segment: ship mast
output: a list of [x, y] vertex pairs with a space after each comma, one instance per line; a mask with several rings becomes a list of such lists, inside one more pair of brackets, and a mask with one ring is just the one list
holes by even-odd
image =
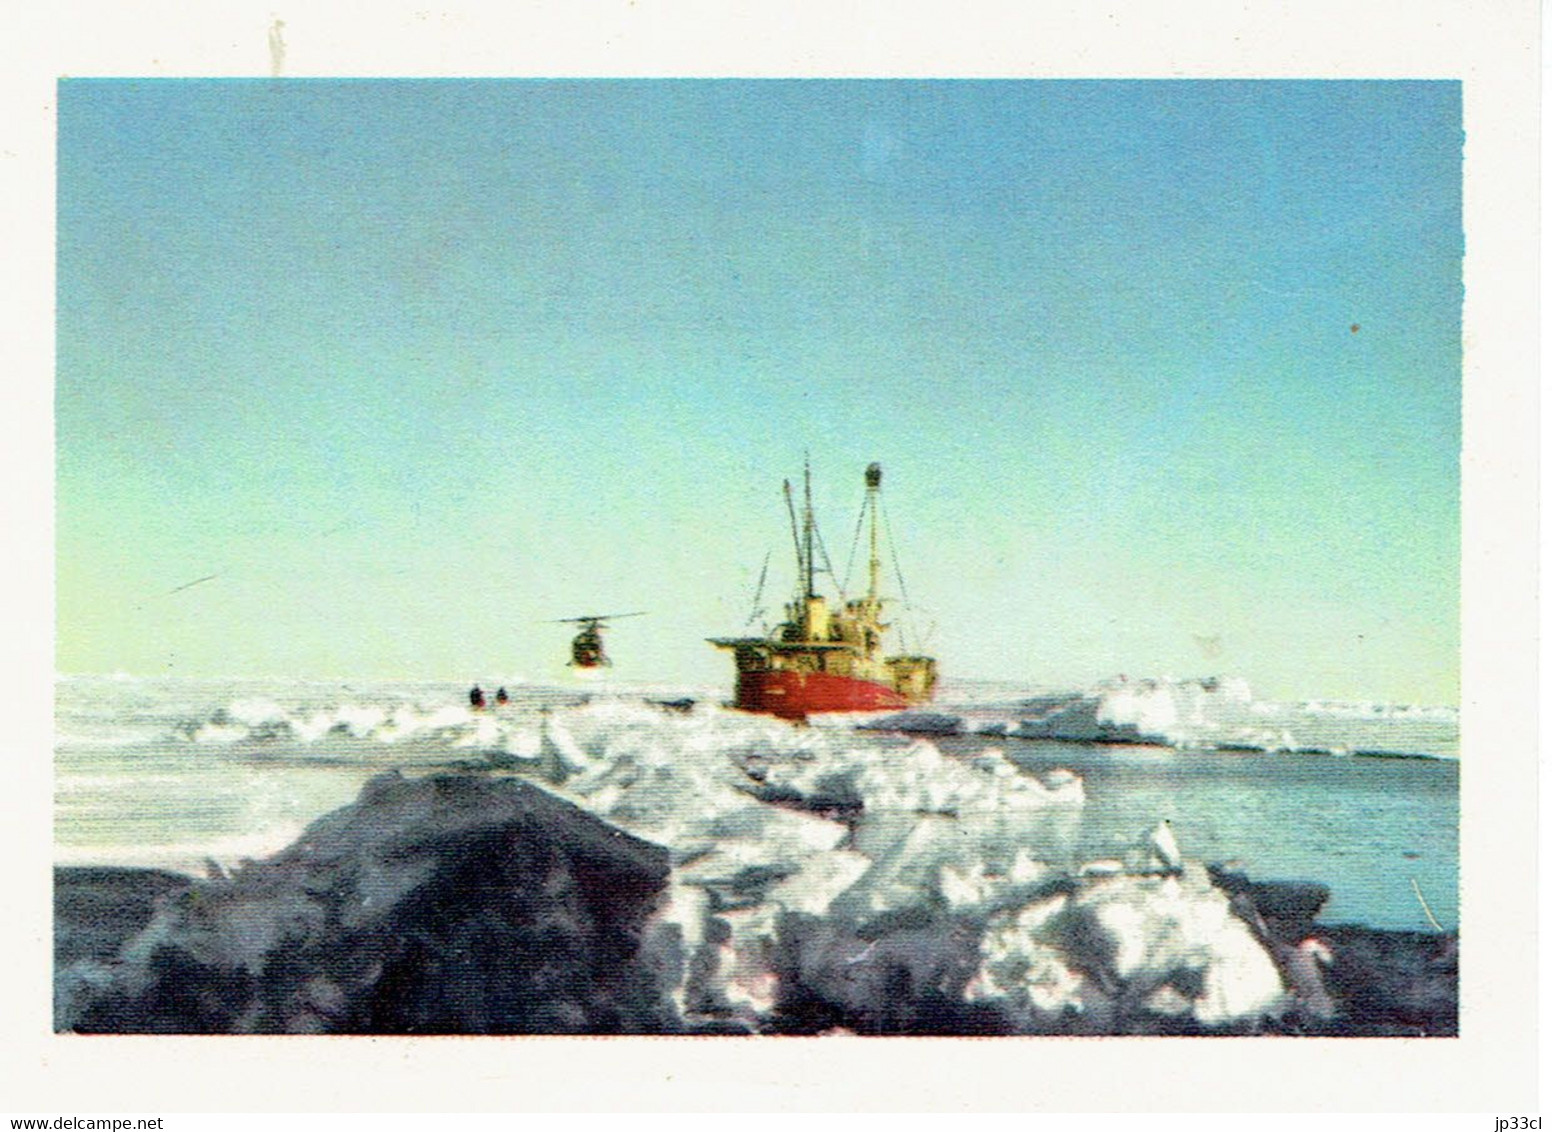
[[813, 598], [817, 596], [814, 585], [814, 520], [812, 504], [810, 465], [805, 456], [804, 486], [805, 496], [804, 523], [805, 549], [804, 554], [805, 598]]
[[878, 537], [878, 494], [880, 489], [882, 472], [879, 464], [875, 462], [869, 464], [865, 472], [866, 499], [870, 517], [870, 546], [868, 602], [876, 609], [878, 604], [880, 561]]
[[803, 544], [800, 537], [794, 503], [792, 486], [789, 480], [783, 480], [783, 490], [788, 512], [798, 569], [798, 575], [800, 584], [806, 572]]

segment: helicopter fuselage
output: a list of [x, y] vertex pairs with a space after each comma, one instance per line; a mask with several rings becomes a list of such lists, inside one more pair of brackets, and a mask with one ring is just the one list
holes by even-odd
[[609, 665], [609, 661], [603, 647], [602, 636], [597, 627], [589, 626], [577, 634], [572, 643], [572, 655], [571, 666], [579, 668], [593, 668]]

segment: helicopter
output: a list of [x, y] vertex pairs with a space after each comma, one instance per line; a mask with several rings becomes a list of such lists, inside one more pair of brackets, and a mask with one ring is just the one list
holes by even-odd
[[644, 615], [645, 610], [623, 614], [591, 615], [557, 619], [550, 623], [572, 623], [581, 625], [581, 630], [572, 641], [570, 667], [581, 669], [593, 669], [612, 665], [603, 647], [602, 633], [608, 622], [622, 618]]

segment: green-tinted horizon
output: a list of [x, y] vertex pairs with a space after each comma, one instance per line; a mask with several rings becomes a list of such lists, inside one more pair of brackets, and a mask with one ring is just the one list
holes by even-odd
[[774, 612], [792, 574], [781, 483], [811, 452], [821, 527], [842, 570], [868, 463], [878, 459], [917, 634], [951, 677], [1075, 685], [1103, 676], [1243, 674], [1259, 695], [1458, 703], [1462, 96], [1455, 82], [355, 81], [70, 81], [60, 86], [57, 441], [58, 665], [63, 672], [550, 681], [563, 671], [568, 630], [549, 618], [644, 608], [610, 638], [620, 678], [730, 684], [731, 664], [702, 639], [744, 631], [764, 555], [772, 553], [764, 604]]

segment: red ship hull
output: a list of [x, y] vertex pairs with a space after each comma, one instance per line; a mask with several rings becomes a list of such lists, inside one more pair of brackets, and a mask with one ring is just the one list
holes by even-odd
[[824, 673], [806, 673], [778, 670], [740, 672], [738, 679], [734, 706], [739, 709], [796, 720], [815, 713], [896, 710], [909, 707], [910, 703], [890, 686], [870, 681]]

